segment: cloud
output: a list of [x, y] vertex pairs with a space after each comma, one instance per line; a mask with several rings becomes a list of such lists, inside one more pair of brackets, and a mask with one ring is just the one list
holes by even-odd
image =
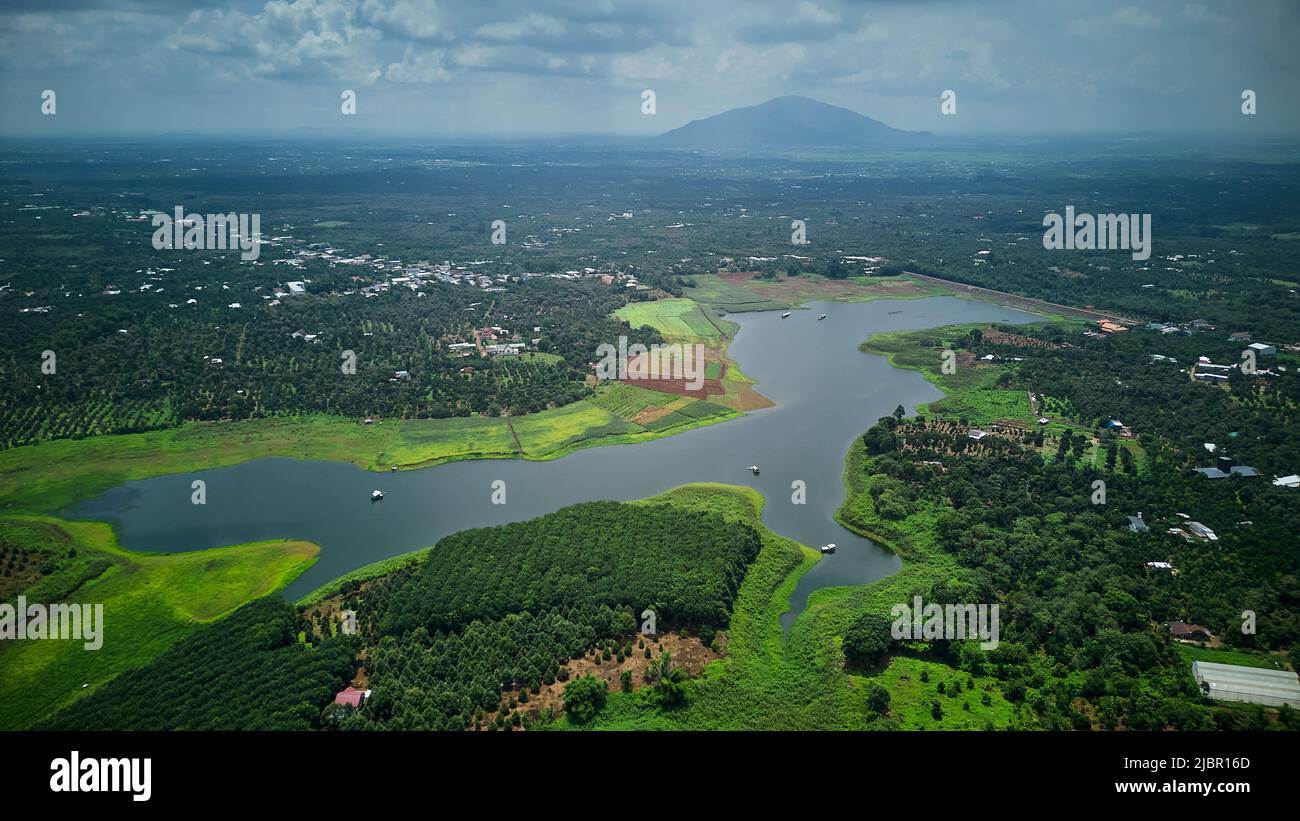
[[531, 13], [523, 17], [509, 22], [495, 23], [480, 26], [476, 31], [477, 35], [486, 39], [501, 41], [513, 41], [546, 37], [556, 37], [564, 34], [566, 30], [564, 23], [555, 18], [540, 14]]
[[1149, 12], [1132, 6], [1127, 6], [1116, 10], [1112, 17], [1116, 23], [1137, 28], [1159, 28], [1164, 24], [1161, 20]]
[[425, 84], [450, 81], [452, 75], [446, 68], [446, 54], [440, 50], [425, 51], [415, 55], [408, 47], [400, 62], [391, 63], [383, 73], [383, 79], [392, 83], [405, 84], [416, 83]]

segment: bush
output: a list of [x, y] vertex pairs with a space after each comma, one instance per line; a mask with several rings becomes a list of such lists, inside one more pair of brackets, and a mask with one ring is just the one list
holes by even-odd
[[607, 690], [604, 680], [591, 675], [586, 675], [566, 685], [564, 692], [564, 709], [570, 720], [578, 724], [589, 723], [605, 705]]

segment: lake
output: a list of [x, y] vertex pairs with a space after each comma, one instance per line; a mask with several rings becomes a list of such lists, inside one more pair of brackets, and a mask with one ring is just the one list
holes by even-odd
[[[305, 539], [321, 546], [320, 560], [290, 585], [285, 594], [291, 600], [365, 564], [429, 546], [459, 530], [528, 519], [583, 501], [641, 499], [689, 482], [713, 481], [754, 487], [767, 499], [762, 518], [769, 529], [814, 548], [833, 541], [839, 548], [802, 576], [781, 623], [787, 628], [817, 588], [871, 582], [899, 569], [896, 555], [842, 528], [832, 517], [843, 500], [843, 462], [853, 439], [901, 403], [911, 414], [916, 406], [943, 396], [917, 372], [892, 368], [883, 357], [860, 353], [857, 346], [873, 333], [977, 322], [1033, 323], [1041, 317], [988, 303], [948, 297], [856, 303], [812, 303], [783, 320], [778, 311], [729, 315], [740, 327], [728, 354], [776, 405], [734, 420], [643, 443], [588, 448], [553, 461], [501, 460], [464, 461], [397, 473], [372, 473], [346, 463], [270, 458], [202, 472], [161, 476], [127, 483], [71, 507], [67, 516], [112, 522], [125, 548], [141, 551], [175, 552], [278, 538]], [[191, 505], [191, 482], [198, 477], [206, 482], [207, 504]], [[493, 482], [505, 481], [506, 504], [492, 504]], [[792, 486], [798, 480], [806, 486], [806, 503], [794, 504]], [[385, 492], [383, 501], [370, 501], [373, 488]], [[751, 463], [761, 467], [759, 476], [746, 469]]]

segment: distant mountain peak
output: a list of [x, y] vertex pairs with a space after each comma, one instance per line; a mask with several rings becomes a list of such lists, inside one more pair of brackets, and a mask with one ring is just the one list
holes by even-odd
[[657, 138], [662, 145], [731, 150], [751, 150], [825, 147], [842, 148], [898, 147], [930, 143], [936, 138], [930, 133], [899, 130], [851, 110], [799, 95], [786, 95], [752, 106], [731, 109], [716, 115], [692, 121]]

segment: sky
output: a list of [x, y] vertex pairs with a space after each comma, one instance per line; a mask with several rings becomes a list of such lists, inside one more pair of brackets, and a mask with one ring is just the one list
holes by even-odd
[[[1158, 132], [1300, 137], [1300, 0], [1073, 0], [514, 0], [100, 0], [5, 0], [0, 5], [0, 135], [33, 136], [262, 133], [377, 134], [430, 137], [596, 134], [652, 135], [720, 111], [797, 93], [846, 107], [900, 128], [959, 135], [1015, 135]], [[1256, 114], [1242, 114], [1242, 93], [1254, 91]], [[343, 91], [355, 92], [356, 114], [342, 113]], [[54, 91], [55, 114], [42, 115], [42, 94]], [[941, 95], [955, 92], [955, 114], [941, 112]], [[654, 114], [643, 113], [643, 91], [654, 91]]]

